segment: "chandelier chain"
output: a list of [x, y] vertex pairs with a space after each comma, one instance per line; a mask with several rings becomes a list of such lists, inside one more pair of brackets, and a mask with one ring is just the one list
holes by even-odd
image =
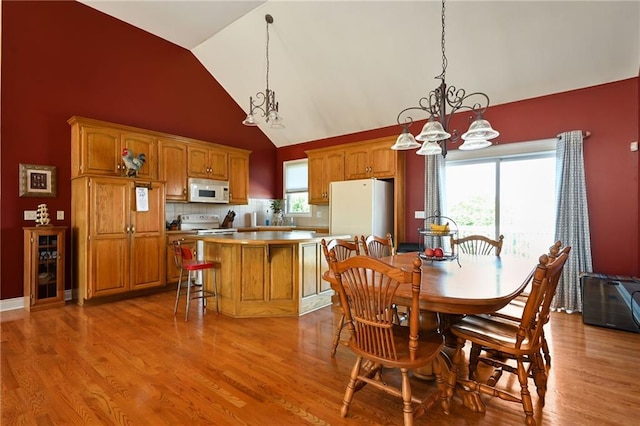
[[446, 70], [448, 63], [445, 52], [445, 0], [442, 1], [441, 18], [441, 25], [442, 29], [441, 34], [441, 40], [442, 62], [442, 73], [436, 78], [445, 81], [445, 76]]
[[269, 70], [270, 66], [269, 61], [269, 49], [270, 39], [269, 26], [270, 24], [268, 18], [266, 21], [266, 76], [266, 87], [267, 95], [268, 97], [269, 89]]

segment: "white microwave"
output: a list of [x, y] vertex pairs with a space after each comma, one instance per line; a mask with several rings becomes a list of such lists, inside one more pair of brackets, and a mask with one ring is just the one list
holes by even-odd
[[228, 181], [223, 181], [206, 179], [188, 178], [188, 202], [211, 203], [229, 203], [229, 185]]

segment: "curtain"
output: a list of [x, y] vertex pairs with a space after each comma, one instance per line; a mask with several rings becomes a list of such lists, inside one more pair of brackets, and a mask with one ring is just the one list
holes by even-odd
[[584, 171], [583, 148], [583, 140], [582, 131], [571, 131], [560, 134], [556, 151], [556, 191], [557, 197], [555, 239], [562, 241], [564, 247], [569, 244], [572, 248], [558, 285], [557, 292], [552, 302], [552, 308], [556, 310], [563, 310], [569, 313], [574, 312], [582, 312], [582, 297], [580, 285], [580, 272], [592, 272], [592, 263], [589, 222]]
[[[424, 207], [425, 217], [436, 215], [445, 215], [443, 209], [445, 204], [444, 199], [445, 179], [445, 158], [441, 155], [425, 155], [425, 198]], [[442, 237], [428, 236], [423, 243], [425, 247], [442, 247], [444, 242]], [[425, 228], [430, 225], [425, 221], [424, 226]]]

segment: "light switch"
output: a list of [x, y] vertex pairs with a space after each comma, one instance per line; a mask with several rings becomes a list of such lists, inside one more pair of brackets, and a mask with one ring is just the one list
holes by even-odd
[[57, 220], [64, 220], [64, 211], [57, 211]]

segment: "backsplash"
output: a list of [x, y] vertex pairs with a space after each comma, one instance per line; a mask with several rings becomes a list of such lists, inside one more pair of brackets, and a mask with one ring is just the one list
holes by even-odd
[[[219, 214], [221, 221], [230, 209], [237, 213], [232, 227], [247, 227], [251, 225], [251, 213], [257, 212], [257, 226], [264, 226], [267, 218], [267, 213], [271, 200], [269, 199], [254, 199], [250, 198], [247, 205], [212, 204], [196, 203], [166, 203], [166, 222], [171, 222], [178, 219], [178, 216], [182, 214]], [[311, 215], [307, 217], [294, 216], [294, 221], [295, 225], [302, 226], [329, 226], [329, 207], [311, 205]], [[284, 224], [290, 224], [289, 218], [285, 216]], [[272, 220], [270, 211], [268, 219]]]

